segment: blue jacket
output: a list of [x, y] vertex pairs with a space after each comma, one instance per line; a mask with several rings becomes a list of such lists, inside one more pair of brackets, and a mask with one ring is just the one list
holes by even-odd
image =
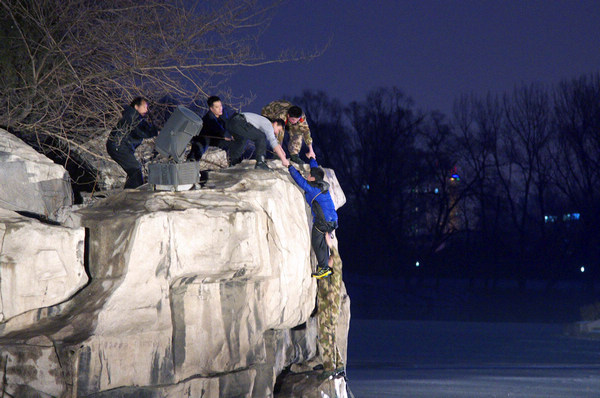
[[[299, 187], [305, 191], [305, 198], [307, 202], [311, 207], [313, 218], [313, 223], [318, 224], [323, 221], [325, 222], [333, 222], [337, 223], [338, 217], [333, 201], [329, 192], [329, 185], [326, 181], [314, 182], [310, 182], [305, 179], [296, 168], [290, 165], [288, 169], [292, 177], [299, 186]], [[318, 220], [318, 214], [321, 214], [315, 206], [314, 202], [319, 204], [324, 220]], [[319, 167], [319, 166], [315, 159], [310, 158], [310, 167]]]

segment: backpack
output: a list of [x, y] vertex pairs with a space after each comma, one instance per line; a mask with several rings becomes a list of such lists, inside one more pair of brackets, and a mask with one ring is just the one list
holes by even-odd
[[322, 190], [319, 194], [315, 195], [311, 201], [310, 206], [312, 210], [315, 215], [315, 219], [314, 223], [317, 229], [322, 232], [333, 232], [338, 227], [338, 223], [335, 221], [326, 221], [323, 211], [319, 203], [314, 200], [320, 195], [329, 191], [327, 190]]

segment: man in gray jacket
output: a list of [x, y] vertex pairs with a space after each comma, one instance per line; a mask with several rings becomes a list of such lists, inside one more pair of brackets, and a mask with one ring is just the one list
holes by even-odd
[[255, 146], [254, 158], [256, 159], [256, 163], [255, 168], [270, 170], [265, 161], [266, 147], [267, 141], [274, 152], [279, 158], [285, 167], [289, 166], [289, 162], [286, 157], [285, 153], [278, 141], [276, 137], [284, 128], [284, 120], [278, 119], [272, 122], [265, 117], [254, 113], [245, 112], [234, 114], [231, 118], [227, 120], [227, 129], [234, 139], [229, 146], [229, 153], [230, 165], [234, 165], [241, 162], [243, 153], [248, 139], [254, 142]]

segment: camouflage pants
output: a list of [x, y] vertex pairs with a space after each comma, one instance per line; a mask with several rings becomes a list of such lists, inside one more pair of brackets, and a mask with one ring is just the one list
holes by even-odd
[[298, 155], [302, 147], [303, 138], [303, 134], [300, 132], [289, 131], [289, 133], [288, 150], [290, 155]]
[[342, 264], [339, 254], [336, 248], [332, 246], [330, 257], [330, 265], [333, 269], [333, 274], [329, 277], [318, 280], [318, 290], [317, 294], [318, 306], [317, 312], [319, 335], [319, 347], [325, 371], [331, 371], [345, 367], [340, 351], [336, 345], [336, 329], [341, 309]]

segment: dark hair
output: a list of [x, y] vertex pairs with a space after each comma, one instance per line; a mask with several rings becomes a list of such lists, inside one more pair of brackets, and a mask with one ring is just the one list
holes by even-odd
[[207, 103], [209, 107], [212, 107], [215, 102], [221, 101], [221, 99], [217, 96], [211, 96], [207, 98]]
[[301, 118], [303, 113], [301, 108], [297, 106], [291, 106], [288, 110], [288, 116], [296, 118]]
[[322, 181], [324, 178], [324, 174], [325, 176], [324, 170], [320, 167], [311, 167], [310, 171], [310, 175], [315, 178], [315, 181]]
[[144, 102], [148, 103], [148, 102], [144, 97], [138, 96], [139, 97], [135, 97], [130, 104], [131, 107], [133, 108], [142, 104], [142, 102]]
[[283, 129], [285, 126], [285, 121], [283, 119], [279, 118], [276, 119], [272, 122], [282, 127]]

